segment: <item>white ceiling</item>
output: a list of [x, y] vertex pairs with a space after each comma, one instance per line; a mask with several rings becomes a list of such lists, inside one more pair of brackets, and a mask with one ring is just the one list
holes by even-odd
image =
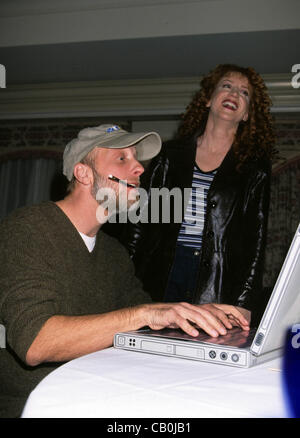
[[231, 62], [246, 66], [251, 65], [261, 73], [290, 73], [292, 65], [300, 63], [299, 53], [300, 39], [299, 19], [300, 15], [300, 0], [163, 0], [51, 0], [0, 0], [0, 63], [6, 67], [8, 85], [12, 84], [117, 79], [150, 78], [196, 76], [202, 75], [219, 63]]

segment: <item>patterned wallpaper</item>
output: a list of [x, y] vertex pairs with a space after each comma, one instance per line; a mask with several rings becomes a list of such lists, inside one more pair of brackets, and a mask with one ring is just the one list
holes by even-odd
[[92, 118], [77, 118], [75, 119], [42, 119], [20, 120], [4, 120], [0, 121], [0, 148], [33, 148], [38, 147], [55, 148], [62, 149], [72, 139], [77, 136], [78, 132], [85, 127], [94, 126], [104, 123], [117, 123], [130, 131], [131, 123], [123, 120], [114, 121], [106, 119]]
[[[63, 148], [82, 129], [89, 126], [95, 126], [104, 123], [117, 123], [123, 126], [126, 130], [131, 130], [132, 120], [119, 119], [117, 120], [93, 118], [68, 118], [64, 119], [46, 119], [12, 120], [0, 120], [0, 148], [24, 148], [28, 147], [33, 148], [37, 147], [58, 148]], [[279, 150], [300, 150], [300, 116], [277, 115], [275, 119], [276, 132], [278, 137], [277, 142], [277, 146]]]
[[285, 119], [285, 118], [279, 116], [279, 117], [275, 119], [275, 123], [277, 138], [277, 144], [280, 149], [293, 149], [291, 148], [299, 149], [300, 153], [300, 114], [293, 118], [289, 118]]

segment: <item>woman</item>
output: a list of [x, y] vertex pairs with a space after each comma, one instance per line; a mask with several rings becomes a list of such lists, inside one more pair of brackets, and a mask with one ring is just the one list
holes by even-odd
[[201, 87], [186, 110], [176, 139], [165, 144], [160, 154], [153, 160], [142, 178], [142, 186], [148, 189], [151, 197], [150, 188], [170, 188], [178, 187], [182, 190], [193, 187], [182, 223], [141, 223], [128, 225], [122, 240], [127, 247], [135, 263], [137, 275], [155, 300], [182, 301], [197, 303], [223, 303], [235, 305], [242, 309], [245, 316], [255, 324], [265, 301], [262, 295], [262, 279], [270, 187], [270, 159], [274, 154], [274, 137], [270, 112], [271, 102], [262, 78], [251, 68], [243, 68], [233, 65], [219, 65], [201, 81]]

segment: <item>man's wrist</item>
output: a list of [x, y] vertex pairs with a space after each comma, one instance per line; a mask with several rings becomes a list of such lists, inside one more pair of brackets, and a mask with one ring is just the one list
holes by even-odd
[[130, 313], [129, 320], [129, 324], [132, 329], [138, 329], [147, 325], [148, 325], [149, 305], [146, 304], [142, 304], [129, 309]]

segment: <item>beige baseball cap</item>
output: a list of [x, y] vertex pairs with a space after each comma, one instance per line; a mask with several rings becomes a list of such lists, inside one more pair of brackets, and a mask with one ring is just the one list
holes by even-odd
[[132, 146], [137, 146], [137, 160], [142, 161], [149, 160], [158, 154], [161, 148], [162, 141], [158, 133], [154, 132], [140, 133], [129, 133], [117, 125], [104, 124], [99, 126], [88, 128], [81, 130], [76, 138], [72, 140], [66, 145], [63, 156], [63, 173], [69, 181], [72, 179], [74, 167], [80, 161], [91, 151], [96, 147], [105, 148], [126, 148]]

